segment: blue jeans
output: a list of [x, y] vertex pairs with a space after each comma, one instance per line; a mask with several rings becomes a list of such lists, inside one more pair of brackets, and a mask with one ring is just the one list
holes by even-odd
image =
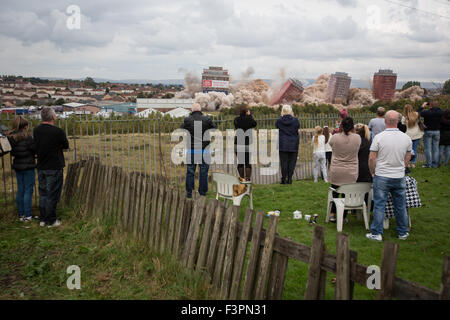
[[32, 212], [31, 208], [32, 206], [32, 197], [34, 189], [35, 181], [35, 171], [33, 168], [32, 170], [16, 171], [17, 185], [17, 194], [16, 199], [18, 210], [19, 217], [32, 217]]
[[198, 191], [200, 195], [205, 196], [208, 190], [208, 176], [209, 164], [204, 163], [202, 164], [187, 164], [186, 185], [186, 190], [188, 198], [192, 197], [192, 192], [195, 187], [195, 176], [196, 166], [199, 165], [199, 187]]
[[415, 139], [417, 140], [412, 140], [412, 148], [414, 152], [414, 160], [411, 161], [412, 164], [415, 164], [417, 159], [418, 154], [417, 153], [417, 149], [421, 139]]
[[389, 178], [375, 175], [373, 181], [373, 193], [374, 197], [373, 220], [371, 226], [371, 233], [375, 235], [383, 235], [383, 223], [385, 215], [385, 208], [389, 193], [391, 194], [394, 207], [394, 213], [396, 221], [397, 232], [399, 236], [405, 235], [408, 231], [408, 225], [409, 221], [406, 209], [406, 178]]
[[445, 152], [445, 165], [448, 165], [450, 156], [450, 145], [440, 145], [439, 148], [439, 164], [440, 166], [442, 159], [443, 161], [444, 155], [444, 150]]
[[45, 222], [47, 224], [53, 224], [56, 220], [56, 208], [60, 198], [63, 184], [63, 168], [58, 170], [38, 170], [39, 190], [39, 198], [40, 220], [41, 222]]
[[425, 131], [423, 138], [424, 140], [424, 145], [426, 160], [426, 165], [429, 167], [437, 168], [438, 167], [439, 155], [439, 149], [440, 131]]

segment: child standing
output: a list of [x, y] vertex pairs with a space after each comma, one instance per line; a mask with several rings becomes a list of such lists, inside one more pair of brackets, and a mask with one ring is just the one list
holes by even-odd
[[325, 137], [323, 134], [323, 130], [320, 126], [316, 126], [314, 130], [314, 136], [312, 142], [314, 153], [313, 157], [314, 161], [314, 182], [318, 182], [319, 168], [320, 167], [324, 181], [328, 183], [327, 174], [326, 162], [325, 151]]

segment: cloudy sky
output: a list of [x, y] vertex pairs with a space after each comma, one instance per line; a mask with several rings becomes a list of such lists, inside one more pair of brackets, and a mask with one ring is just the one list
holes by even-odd
[[190, 1], [168, 0], [131, 0], [127, 1], [109, 0], [66, 0], [0, 0], [0, 74], [77, 78], [89, 76], [112, 79], [182, 79], [186, 70], [200, 74], [203, 67], [214, 65], [227, 67], [235, 80], [251, 66], [255, 71], [253, 77], [276, 78], [284, 69], [285, 75], [301, 78], [314, 78], [323, 73], [346, 71], [355, 79], [368, 79], [380, 68], [389, 68], [398, 73], [400, 80], [442, 81], [450, 78], [450, 0], [292, 0], [276, 1], [254, 0], [202, 0]]

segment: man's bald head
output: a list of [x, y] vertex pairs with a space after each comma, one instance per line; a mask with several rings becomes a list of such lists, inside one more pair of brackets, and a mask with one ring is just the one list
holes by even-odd
[[201, 107], [199, 103], [194, 103], [191, 110], [193, 111], [191, 112], [200, 111], [201, 111]]
[[386, 128], [397, 128], [397, 125], [399, 121], [399, 114], [398, 112], [394, 110], [391, 110], [387, 112], [385, 116], [385, 120]]

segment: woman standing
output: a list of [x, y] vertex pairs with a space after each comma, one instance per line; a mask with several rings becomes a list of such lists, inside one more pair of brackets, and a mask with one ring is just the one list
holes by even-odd
[[235, 142], [235, 152], [237, 156], [238, 162], [237, 166], [240, 177], [248, 181], [250, 181], [252, 169], [250, 162], [250, 152], [249, 148], [252, 143], [253, 133], [252, 129], [256, 127], [257, 123], [253, 118], [250, 111], [246, 106], [241, 108], [239, 116], [234, 119], [234, 124], [236, 131], [237, 129], [234, 144]]
[[361, 138], [361, 144], [358, 153], [358, 177], [356, 182], [372, 182], [372, 176], [370, 172], [369, 166], [370, 142], [370, 131], [367, 125], [359, 123], [355, 126], [355, 131]]
[[331, 137], [331, 135], [330, 130], [328, 126], [324, 126], [323, 130], [323, 134], [325, 138], [325, 153], [327, 164], [327, 168], [329, 169], [330, 167], [332, 155], [332, 149], [330, 145], [329, 146], [329, 141]]
[[[352, 117], [346, 117], [341, 121], [342, 132], [333, 135], [330, 140], [330, 145], [332, 148], [333, 155], [330, 170], [330, 177], [331, 187], [336, 188], [345, 184], [352, 184], [356, 182], [358, 178], [358, 163], [359, 165], [358, 154], [361, 143], [361, 137], [357, 134], [354, 133], [354, 123]], [[330, 215], [330, 221], [335, 222], [336, 220], [336, 208], [333, 202]], [[338, 193], [333, 193], [333, 197], [338, 197]]]
[[11, 154], [13, 158], [12, 168], [16, 171], [17, 185], [18, 188], [16, 200], [18, 208], [18, 212], [20, 221], [28, 222], [32, 220], [32, 213], [31, 209], [33, 192], [35, 183], [35, 170], [36, 166], [34, 141], [31, 135], [28, 131], [29, 126], [27, 120], [21, 116], [16, 116], [13, 122], [12, 129], [8, 135], [8, 138], [12, 147]]
[[276, 126], [279, 130], [279, 152], [282, 176], [281, 184], [292, 184], [292, 178], [296, 164], [299, 146], [299, 131], [300, 125], [298, 119], [294, 117], [292, 109], [290, 105], [284, 105], [281, 112], [281, 117], [276, 122]]
[[312, 141], [313, 151], [314, 169], [313, 174], [314, 172], [314, 182], [318, 182], [319, 168], [322, 172], [322, 176], [325, 182], [328, 182], [327, 177], [327, 172], [325, 152], [325, 137], [323, 134], [323, 130], [320, 126], [316, 126], [314, 130], [314, 135]]
[[419, 114], [413, 110], [413, 108], [410, 104], [406, 104], [404, 108], [403, 115], [401, 122], [402, 124], [406, 125], [407, 129], [406, 128], [406, 133], [411, 139], [413, 144], [412, 146], [414, 153], [415, 157], [411, 161], [410, 167], [414, 168], [417, 157], [417, 148], [424, 133], [419, 126]]

